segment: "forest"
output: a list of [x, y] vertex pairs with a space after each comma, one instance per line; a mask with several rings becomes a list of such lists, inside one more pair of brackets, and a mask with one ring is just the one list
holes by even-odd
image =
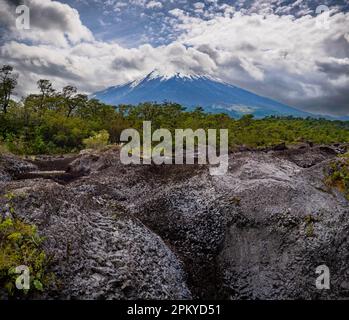
[[203, 108], [198, 107], [187, 110], [179, 104], [168, 102], [146, 102], [136, 106], [128, 105], [122, 105], [116, 106], [108, 105], [79, 92], [75, 86], [68, 85], [59, 91], [54, 88], [52, 82], [46, 79], [42, 79], [37, 82], [38, 91], [19, 100], [14, 99], [17, 83], [17, 77], [12, 67], [4, 64], [0, 70], [0, 153], [9, 152], [21, 155], [54, 154], [73, 153], [85, 148], [92, 147], [97, 148], [104, 145], [118, 143], [122, 130], [132, 128], [141, 130], [143, 121], [152, 121], [152, 129], [167, 128], [173, 133], [176, 128], [184, 129], [189, 128], [195, 130], [199, 128], [208, 129], [229, 129], [229, 147], [233, 149], [240, 146], [259, 148], [277, 145], [281, 143], [292, 144], [303, 142], [311, 142], [317, 144], [323, 144], [349, 142], [349, 121], [331, 121], [326, 119], [282, 117], [269, 117], [262, 119], [254, 119], [252, 115], [247, 114], [239, 119], [234, 119], [226, 114], [213, 114], [205, 113]]

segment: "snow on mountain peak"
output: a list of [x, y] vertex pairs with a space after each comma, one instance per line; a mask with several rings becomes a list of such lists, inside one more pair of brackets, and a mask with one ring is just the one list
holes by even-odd
[[192, 72], [177, 72], [161, 71], [158, 69], [154, 69], [153, 71], [146, 75], [146, 76], [132, 82], [131, 87], [135, 87], [139, 85], [141, 82], [146, 81], [156, 80], [165, 81], [170, 79], [175, 78], [186, 80], [195, 80], [201, 78], [206, 78], [208, 77], [201, 76], [196, 74]]
[[114, 105], [125, 104], [129, 104], [136, 105], [143, 102], [152, 101], [158, 102], [169, 101], [178, 103], [190, 110], [198, 106], [203, 107], [205, 111], [215, 113], [224, 112], [229, 114], [235, 118], [247, 113], [251, 113], [258, 117], [263, 117], [271, 115], [289, 115], [305, 117], [310, 116], [309, 114], [265, 97], [258, 95], [225, 82], [210, 76], [197, 74], [190, 72], [164, 72], [156, 69], [144, 77], [140, 79], [118, 87], [113, 87], [95, 94], [95, 97], [106, 103]]

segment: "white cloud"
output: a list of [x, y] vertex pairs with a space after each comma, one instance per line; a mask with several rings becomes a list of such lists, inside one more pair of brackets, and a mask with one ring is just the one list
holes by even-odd
[[146, 4], [146, 8], [149, 9], [161, 9], [163, 7], [162, 3], [158, 1], [153, 1], [153, 0], [151, 1]]
[[30, 10], [30, 30], [17, 30], [15, 19], [16, 19], [15, 6], [10, 1], [0, 0], [0, 14], [6, 16], [7, 21], [6, 25], [12, 38], [15, 38], [19, 40], [29, 40], [36, 43], [49, 43], [54, 44], [57, 46], [68, 46], [71, 44], [76, 44], [82, 41], [92, 41], [94, 38], [90, 30], [82, 24], [78, 11], [65, 4], [56, 1], [46, 0], [27, 0], [26, 3]]
[[[57, 87], [61, 87], [66, 84], [72, 82], [82, 90], [88, 92], [92, 92], [109, 86], [126, 82], [140, 77], [156, 68], [164, 73], [186, 72], [190, 70], [194, 73], [208, 74], [214, 72], [215, 64], [209, 56], [193, 48], [187, 48], [179, 43], [173, 43], [168, 46], [163, 46], [155, 48], [149, 45], [145, 45], [131, 49], [124, 48], [115, 43], [94, 42], [77, 44], [68, 48], [60, 48], [50, 45], [39, 45], [33, 46], [13, 41], [2, 46], [0, 52], [1, 56], [0, 63], [12, 63], [20, 74], [20, 80], [23, 84], [19, 93], [35, 90], [35, 82], [40, 78], [52, 79]], [[35, 80], [28, 82], [28, 75]]]
[[[180, 22], [176, 27], [184, 31], [178, 40], [186, 45], [208, 53], [217, 65], [217, 75], [232, 83], [296, 106], [301, 107], [305, 105], [309, 108], [311, 104], [307, 103], [313, 100], [312, 109], [319, 112], [326, 107], [325, 102], [330, 108], [329, 100], [324, 99], [322, 103], [320, 97], [336, 97], [340, 88], [330, 78], [329, 72], [333, 72], [333, 77], [341, 78], [340, 83], [345, 83], [349, 88], [349, 73], [344, 68], [332, 68], [349, 55], [348, 33], [345, 26], [349, 25], [349, 13], [336, 13], [331, 16], [329, 29], [319, 27], [316, 21], [316, 17], [304, 16], [299, 18], [289, 15], [285, 16], [252, 14], [242, 14], [237, 12], [231, 16], [217, 16], [210, 20], [190, 17], [178, 12], [176, 16]], [[348, 102], [344, 105], [337, 106], [337, 110], [348, 113]], [[319, 99], [313, 101], [314, 95]], [[310, 100], [304, 104], [304, 100]], [[327, 66], [324, 61], [332, 67]]]
[[202, 13], [204, 12], [205, 4], [202, 2], [197, 2], [193, 4], [196, 13]]
[[240, 57], [240, 64], [243, 69], [254, 79], [259, 81], [264, 80], [264, 72], [255, 65], [252, 60], [244, 57]]
[[[82, 24], [77, 11], [66, 5], [50, 0], [29, 0], [33, 5], [51, 14], [56, 19], [41, 19], [30, 32], [19, 33], [12, 28], [13, 16], [7, 14], [1, 15], [9, 29], [9, 39], [0, 48], [0, 64], [9, 63], [14, 65], [20, 74], [20, 86], [17, 92], [22, 93], [34, 90], [36, 80], [40, 78], [52, 79], [58, 87], [72, 83], [84, 91], [91, 92], [138, 78], [155, 69], [167, 74], [177, 72], [208, 74], [258, 93], [298, 107], [303, 107], [311, 111], [319, 111], [348, 113], [349, 61], [349, 34], [346, 27], [349, 23], [349, 13], [336, 12], [330, 17], [330, 29], [318, 29], [315, 17], [267, 14], [263, 5], [253, 7], [254, 13], [238, 13], [234, 7], [220, 4], [214, 0], [205, 0], [205, 18], [194, 17], [180, 8], [169, 10], [172, 31], [181, 35], [170, 44], [154, 47], [148, 44], [133, 48], [125, 48], [114, 42], [103, 42], [95, 40], [90, 31]], [[145, 7], [153, 1], [131, 0], [132, 4]], [[111, 5], [123, 3], [109, 0]], [[197, 9], [204, 9], [202, 5], [196, 4]], [[8, 4], [0, 0], [4, 9]], [[220, 10], [220, 15], [214, 10]], [[217, 9], [211, 10], [211, 6]]]
[[170, 14], [176, 17], [184, 19], [182, 18], [185, 16], [185, 12], [182, 9], [176, 8], [171, 10], [170, 9], [169, 14]]

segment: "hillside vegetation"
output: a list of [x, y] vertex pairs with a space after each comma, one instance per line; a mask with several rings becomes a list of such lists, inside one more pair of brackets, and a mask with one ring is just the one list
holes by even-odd
[[246, 115], [239, 119], [233, 119], [225, 114], [206, 114], [201, 107], [188, 111], [179, 104], [167, 102], [162, 104], [154, 103], [143, 103], [137, 106], [121, 105], [117, 107], [104, 104], [95, 99], [89, 99], [86, 95], [78, 93], [76, 88], [70, 85], [65, 87], [60, 91], [56, 91], [49, 80], [39, 80], [37, 84], [40, 93], [28, 95], [18, 102], [12, 100], [10, 95], [14, 92], [17, 82], [11, 66], [3, 66], [0, 70], [0, 153], [9, 151], [16, 154], [44, 154], [74, 152], [90, 145], [97, 145], [93, 137], [103, 137], [104, 144], [107, 136], [108, 143], [118, 143], [121, 131], [128, 128], [142, 129], [142, 122], [146, 120], [152, 121], [152, 129], [166, 128], [173, 132], [177, 128], [229, 129], [229, 143], [231, 148], [243, 145], [251, 147], [262, 147], [275, 145], [284, 142], [290, 144], [305, 141], [316, 143], [328, 143], [349, 142], [349, 122], [309, 118], [305, 119], [288, 117], [286, 118], [270, 117], [262, 119], [253, 119], [253, 115]]

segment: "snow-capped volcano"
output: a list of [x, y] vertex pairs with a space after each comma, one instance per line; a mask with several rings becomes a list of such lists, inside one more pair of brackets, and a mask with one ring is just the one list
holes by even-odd
[[248, 91], [229, 84], [209, 76], [192, 74], [193, 73], [163, 73], [155, 70], [143, 78], [122, 85], [111, 87], [105, 90], [95, 93], [92, 97], [112, 105], [127, 104], [131, 104], [135, 105], [144, 102], [156, 102], [160, 103], [165, 101], [176, 102], [188, 108], [189, 110], [199, 106], [203, 107], [206, 112], [219, 113], [227, 113], [234, 117], [239, 117], [245, 114], [253, 114], [257, 117], [263, 117], [271, 115], [288, 115], [302, 117], [313, 116], [310, 114], [296, 109], [268, 98], [260, 96]]

